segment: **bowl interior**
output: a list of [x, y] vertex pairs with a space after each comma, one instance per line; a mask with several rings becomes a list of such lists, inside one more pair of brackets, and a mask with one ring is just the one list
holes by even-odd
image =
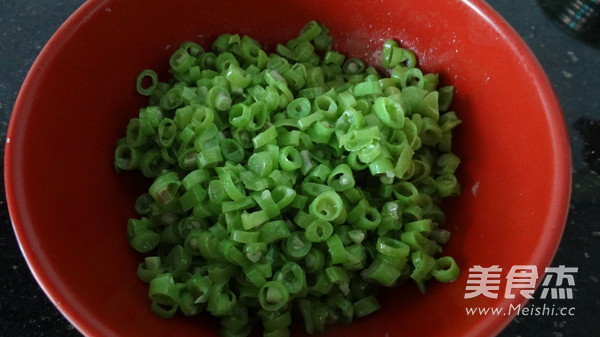
[[569, 197], [569, 150], [560, 108], [540, 67], [518, 36], [484, 2], [459, 0], [441, 2], [436, 0], [359, 2], [306, 0], [302, 1], [178, 1], [176, 6], [160, 0], [94, 0], [86, 2], [61, 28], [40, 55], [25, 82], [14, 109], [7, 140], [6, 181], [9, 206], [17, 236], [34, 275], [59, 309], [83, 332], [89, 335], [158, 336], [216, 336], [216, 324], [209, 318], [161, 320], [150, 312], [146, 286], [135, 277], [135, 268], [142, 258], [131, 250], [125, 238], [126, 219], [134, 215], [133, 200], [147, 188], [146, 181], [135, 174], [116, 174], [111, 161], [116, 140], [124, 134], [125, 125], [146, 102], [135, 93], [135, 77], [144, 68], [158, 69], [162, 79], [166, 79], [166, 61], [179, 43], [189, 39], [205, 45], [222, 33], [248, 34], [269, 48], [296, 35], [305, 22], [315, 19], [327, 25], [335, 37], [335, 48], [377, 65], [379, 48], [388, 37], [415, 51], [423, 69], [440, 73], [441, 83], [456, 85], [454, 109], [464, 122], [454, 134], [455, 152], [463, 159], [458, 174], [463, 187], [462, 196], [446, 201], [447, 226], [454, 234], [444, 253], [455, 257], [463, 271], [461, 278], [450, 284], [430, 284], [426, 295], [422, 295], [411, 285], [388, 291], [382, 297], [383, 310], [348, 327], [341, 326], [327, 332], [328, 336], [385, 336], [408, 335], [435, 336], [478, 336], [496, 334], [508, 321], [510, 316], [466, 316], [465, 306], [507, 307], [524, 299], [485, 298], [464, 299], [468, 268], [474, 265], [491, 266], [536, 265], [541, 269], [549, 264], [562, 234]]

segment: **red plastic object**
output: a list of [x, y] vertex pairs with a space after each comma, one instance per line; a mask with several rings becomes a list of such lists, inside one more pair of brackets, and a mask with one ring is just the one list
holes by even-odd
[[144, 68], [160, 69], [164, 78], [169, 54], [185, 39], [207, 44], [223, 32], [247, 34], [270, 47], [295, 36], [304, 24], [314, 18], [330, 27], [337, 48], [376, 65], [383, 40], [393, 38], [415, 51], [424, 69], [441, 74], [441, 83], [456, 85], [455, 110], [464, 122], [455, 133], [456, 152], [464, 159], [459, 170], [464, 194], [447, 202], [448, 225], [454, 236], [444, 253], [455, 257], [463, 270], [461, 278], [450, 284], [431, 284], [426, 295], [419, 294], [412, 285], [384, 292], [383, 310], [348, 327], [340, 327], [327, 331], [326, 336], [494, 336], [508, 323], [512, 316], [467, 316], [465, 306], [509, 307], [523, 302], [523, 297], [490, 299], [486, 297], [464, 298], [468, 267], [499, 265], [507, 270], [515, 265], [535, 265], [542, 271], [551, 261], [564, 227], [570, 196], [570, 153], [564, 120], [558, 103], [545, 74], [525, 44], [500, 16], [482, 1], [469, 0], [373, 1], [267, 1], [235, 1], [89, 0], [58, 31], [44, 49], [28, 75], [15, 106], [7, 137], [5, 174], [8, 203], [17, 236], [33, 274], [53, 302], [82, 333], [89, 336], [216, 336], [216, 324], [209, 318], [161, 320], [150, 312], [146, 285], [137, 280], [134, 271], [141, 258], [130, 249], [125, 238], [126, 219], [133, 215], [133, 199], [146, 188], [144, 180], [133, 174], [116, 174], [111, 161], [116, 140], [123, 135], [128, 120], [135, 115], [145, 101], [135, 93], [135, 77]]

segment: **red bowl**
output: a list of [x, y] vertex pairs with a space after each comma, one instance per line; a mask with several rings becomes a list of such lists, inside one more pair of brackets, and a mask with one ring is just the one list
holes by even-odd
[[440, 73], [441, 83], [456, 85], [456, 99], [453, 108], [464, 122], [455, 134], [456, 153], [463, 159], [458, 175], [463, 187], [462, 195], [444, 204], [453, 237], [444, 252], [455, 257], [464, 272], [458, 280], [449, 284], [432, 284], [423, 296], [412, 285], [385, 292], [382, 310], [347, 327], [337, 327], [328, 331], [327, 336], [491, 336], [499, 333], [514, 315], [468, 316], [465, 307], [507, 307], [524, 303], [524, 298], [505, 299], [502, 286], [497, 299], [480, 296], [465, 300], [468, 269], [474, 265], [503, 267], [504, 276], [513, 265], [536, 265], [541, 276], [553, 257], [564, 227], [570, 195], [570, 153], [564, 120], [558, 103], [544, 72], [528, 48], [508, 24], [483, 1], [469, 0], [376, 1], [231, 1], [89, 0], [56, 33], [39, 56], [26, 79], [13, 111], [6, 143], [5, 177], [9, 211], [23, 252], [38, 282], [61, 312], [86, 336], [215, 336], [217, 327], [210, 318], [161, 320], [150, 312], [146, 286], [137, 279], [134, 271], [141, 258], [130, 249], [125, 236], [126, 220], [133, 215], [133, 201], [147, 186], [133, 174], [116, 174], [111, 161], [116, 140], [124, 134], [124, 126], [146, 102], [136, 94], [134, 86], [138, 72], [146, 68], [158, 69], [165, 73], [168, 56], [185, 39], [207, 44], [221, 33], [241, 33], [253, 36], [267, 47], [295, 36], [306, 22], [315, 19], [330, 27], [337, 49], [376, 64], [378, 52], [385, 38], [393, 38], [415, 51], [424, 70]]

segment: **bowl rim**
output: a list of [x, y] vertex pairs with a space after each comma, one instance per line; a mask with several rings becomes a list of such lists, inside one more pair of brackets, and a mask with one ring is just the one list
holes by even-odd
[[[94, 335], [98, 331], [76, 308], [72, 299], [65, 298], [60, 289], [51, 282], [52, 275], [44, 268], [44, 259], [37, 255], [35, 250], [31, 245], [23, 229], [25, 223], [29, 222], [18, 188], [15, 177], [19, 175], [21, 151], [11, 146], [11, 140], [19, 130], [18, 124], [32, 107], [27, 98], [29, 92], [36, 90], [36, 74], [42, 72], [46, 61], [54, 57], [58, 50], [67, 44], [79, 25], [87, 20], [113, 0], [90, 0], [83, 3], [64, 21], [50, 38], [34, 61], [23, 82], [16, 99], [10, 118], [5, 141], [4, 176], [5, 192], [10, 219], [21, 251], [35, 280], [53, 304], [78, 331], [85, 335]], [[529, 47], [513, 27], [492, 7], [483, 0], [455, 0], [467, 6], [489, 25], [521, 60], [533, 70], [531, 77], [538, 82], [537, 93], [541, 100], [548, 123], [551, 146], [554, 150], [553, 163], [556, 172], [552, 187], [553, 192], [546, 223], [554, 226], [551, 234], [537, 245], [539, 253], [534, 258], [538, 265], [549, 266], [555, 255], [561, 240], [566, 224], [571, 193], [572, 175], [570, 142], [565, 118], [557, 96], [543, 68]], [[484, 317], [485, 322], [479, 325], [479, 332], [489, 332], [493, 336], [499, 334], [512, 320], [517, 313], [505, 316], [493, 315]], [[528, 300], [524, 299], [521, 304], [525, 304]], [[542, 282], [540, 277], [537, 285]]]

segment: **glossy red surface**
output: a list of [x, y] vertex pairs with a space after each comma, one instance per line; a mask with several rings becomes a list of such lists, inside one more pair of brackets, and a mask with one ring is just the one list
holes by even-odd
[[472, 265], [493, 266], [536, 265], [541, 269], [549, 264], [559, 242], [565, 222], [570, 194], [570, 152], [562, 114], [549, 82], [526, 45], [500, 17], [482, 1], [469, 0], [373, 1], [209, 1], [187, 0], [175, 4], [161, 0], [89, 0], [59, 30], [39, 56], [25, 82], [13, 112], [6, 145], [5, 180], [10, 211], [19, 242], [35, 277], [55, 304], [82, 333], [89, 336], [216, 336], [215, 323], [206, 317], [192, 320], [180, 318], [164, 321], [150, 313], [145, 287], [133, 273], [141, 257], [132, 252], [125, 239], [125, 226], [135, 198], [145, 188], [143, 180], [131, 174], [116, 174], [111, 163], [115, 141], [124, 134], [126, 123], [145, 102], [134, 93], [135, 75], [144, 68], [164, 69], [170, 53], [184, 39], [207, 43], [224, 32], [249, 34], [268, 47], [293, 37], [308, 20], [316, 19], [331, 28], [338, 49], [377, 64], [377, 51], [385, 39], [393, 37], [416, 52], [424, 69], [441, 74], [441, 83], [456, 85], [455, 109], [464, 123], [456, 132], [456, 151], [463, 159], [459, 172], [464, 194], [447, 202], [448, 226], [454, 236], [444, 252], [455, 257], [464, 270], [460, 279], [448, 285], [432, 284], [424, 297], [412, 285], [384, 292], [383, 310], [350, 326], [330, 330], [326, 336], [493, 336], [509, 322], [510, 316], [466, 316], [466, 306], [506, 307], [523, 302], [521, 297], [514, 300], [485, 298], [464, 299], [467, 270]]

